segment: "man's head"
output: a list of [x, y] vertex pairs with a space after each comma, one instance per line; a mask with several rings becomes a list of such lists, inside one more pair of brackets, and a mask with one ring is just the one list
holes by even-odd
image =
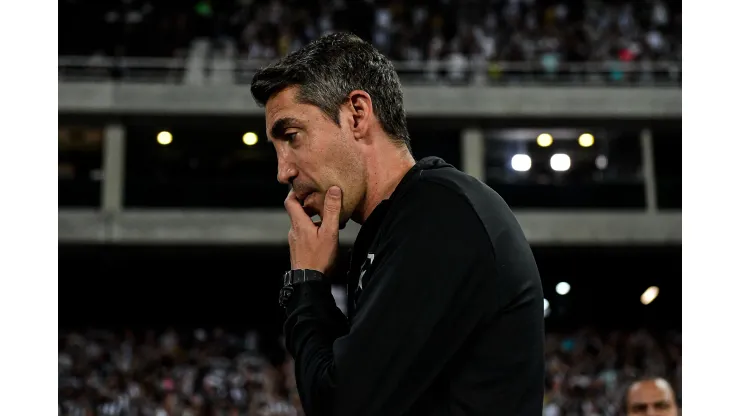
[[368, 183], [368, 160], [379, 145], [392, 147], [402, 151], [410, 149], [400, 81], [390, 61], [369, 44], [352, 34], [336, 33], [318, 39], [256, 73], [251, 83], [251, 91], [257, 103], [266, 109], [267, 134], [276, 149], [278, 160], [278, 179], [281, 183], [290, 184], [309, 215], [321, 214], [325, 192], [335, 184], [343, 190], [341, 221], [343, 225], [359, 208], [365, 199]]
[[629, 416], [676, 416], [678, 411], [674, 393], [669, 383], [665, 380], [661, 378], [652, 378], [636, 382], [631, 385], [627, 391], [625, 403], [626, 409], [625, 413]]

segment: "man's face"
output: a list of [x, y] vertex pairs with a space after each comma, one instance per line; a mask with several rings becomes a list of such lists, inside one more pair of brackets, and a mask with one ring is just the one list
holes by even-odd
[[278, 161], [278, 182], [291, 185], [298, 199], [303, 203], [304, 209], [309, 216], [318, 215], [323, 218], [323, 207], [325, 194], [331, 186], [339, 186], [342, 190], [342, 211], [340, 217], [340, 226], [344, 226], [352, 214], [363, 200], [366, 186], [364, 173], [365, 169], [354, 135], [349, 127], [352, 119], [344, 110], [340, 112], [340, 127], [316, 106], [296, 102], [297, 87], [290, 87], [271, 97], [266, 104], [266, 121], [267, 133], [276, 150]]
[[670, 385], [664, 380], [659, 379], [640, 382], [632, 386], [628, 394], [627, 403], [627, 414], [631, 416], [643, 415], [652, 416], [675, 416], [678, 414], [674, 396]]

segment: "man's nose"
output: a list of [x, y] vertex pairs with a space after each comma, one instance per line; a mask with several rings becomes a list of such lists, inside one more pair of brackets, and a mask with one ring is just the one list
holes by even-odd
[[297, 170], [292, 164], [284, 162], [279, 160], [278, 163], [278, 170], [277, 179], [279, 183], [287, 185], [291, 184], [293, 180], [297, 175]]

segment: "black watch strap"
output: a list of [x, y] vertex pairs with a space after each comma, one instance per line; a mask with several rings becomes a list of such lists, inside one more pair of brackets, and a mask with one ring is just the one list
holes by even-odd
[[324, 274], [318, 271], [309, 269], [299, 269], [295, 270], [291, 270], [285, 273], [283, 277], [283, 286], [280, 292], [279, 299], [279, 305], [285, 308], [294, 290], [293, 286], [296, 284], [303, 283], [310, 281], [324, 281]]
[[324, 281], [324, 274], [316, 270], [306, 269], [298, 269], [296, 270], [291, 270], [285, 273], [283, 279], [283, 286], [293, 285], [310, 281]]

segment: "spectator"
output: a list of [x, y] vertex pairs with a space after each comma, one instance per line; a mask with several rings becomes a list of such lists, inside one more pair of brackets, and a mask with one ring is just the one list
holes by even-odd
[[644, 415], [667, 416], [677, 416], [678, 412], [674, 393], [670, 385], [665, 379], [659, 378], [650, 378], [633, 383], [628, 389], [625, 402], [625, 413], [630, 416]]

